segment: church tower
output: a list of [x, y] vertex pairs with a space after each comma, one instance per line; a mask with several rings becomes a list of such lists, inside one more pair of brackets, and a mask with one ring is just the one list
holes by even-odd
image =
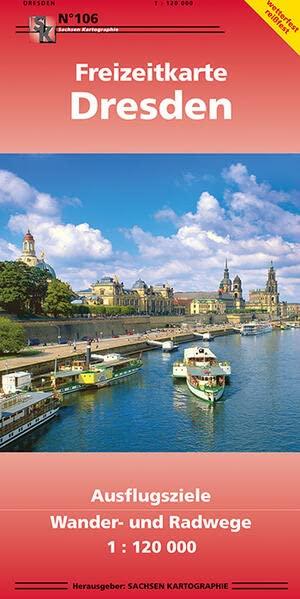
[[266, 298], [268, 307], [268, 311], [270, 314], [277, 315], [279, 314], [279, 299], [278, 286], [276, 278], [276, 272], [273, 265], [272, 260], [270, 267], [268, 271], [268, 276], [266, 286]]
[[277, 294], [278, 288], [276, 277], [276, 273], [273, 264], [271, 260], [271, 265], [268, 271], [268, 275], [266, 287], [266, 291], [269, 293]]
[[240, 277], [236, 275], [233, 281], [233, 289], [232, 291], [234, 296], [235, 304], [235, 309], [239, 309], [243, 308], [245, 303], [243, 299], [242, 292], [242, 285]]
[[35, 241], [32, 235], [28, 228], [28, 230], [23, 239], [23, 243], [22, 252], [20, 259], [22, 261], [25, 263], [29, 266], [36, 266], [38, 262], [38, 261], [35, 250]]
[[228, 266], [227, 262], [227, 258], [226, 257], [224, 272], [223, 278], [221, 282], [220, 283], [220, 291], [223, 293], [230, 293], [232, 289], [232, 283], [230, 279]]

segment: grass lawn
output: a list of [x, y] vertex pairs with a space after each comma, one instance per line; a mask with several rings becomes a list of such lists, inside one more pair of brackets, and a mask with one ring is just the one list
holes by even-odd
[[35, 356], [41, 354], [41, 351], [37, 349], [32, 349], [28, 348], [28, 349], [21, 350], [20, 352], [12, 354], [6, 353], [8, 354], [0, 354], [0, 360], [7, 360], [13, 358], [18, 358]]

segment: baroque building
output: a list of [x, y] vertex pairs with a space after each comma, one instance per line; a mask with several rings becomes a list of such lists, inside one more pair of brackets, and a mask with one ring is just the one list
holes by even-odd
[[56, 278], [55, 270], [50, 265], [45, 262], [44, 258], [45, 256], [43, 251], [38, 259], [35, 248], [35, 241], [29, 229], [25, 235], [24, 235], [22, 248], [22, 252], [19, 260], [31, 267], [35, 267], [47, 273], [49, 280]]
[[286, 303], [286, 316], [292, 319], [295, 318], [295, 319], [299, 319], [300, 317], [300, 303]]
[[200, 299], [194, 298], [190, 304], [190, 315], [196, 315], [209, 313], [224, 314], [226, 310], [226, 306], [224, 301], [215, 298], [209, 299]]
[[280, 305], [278, 287], [276, 276], [276, 272], [273, 265], [272, 260], [270, 267], [268, 271], [267, 279], [265, 288], [261, 289], [251, 290], [249, 293], [249, 301], [247, 304], [247, 308], [259, 310], [267, 312], [273, 316], [279, 316], [281, 311]]
[[120, 282], [116, 276], [104, 276], [88, 289], [78, 291], [78, 296], [91, 304], [97, 304], [107, 306], [131, 306], [135, 309], [137, 313], [143, 314], [166, 315], [175, 313], [173, 288], [166, 284], [152, 286], [145, 283], [145, 281], [138, 279], [130, 289], [125, 288], [123, 282]]
[[230, 278], [227, 259], [226, 258], [224, 271], [222, 280], [220, 282], [218, 291], [209, 291], [179, 292], [175, 293], [175, 299], [180, 303], [185, 304], [185, 312], [192, 315], [211, 313], [223, 314], [226, 312], [234, 310], [242, 310], [245, 306], [245, 301], [243, 297], [242, 283], [240, 278], [237, 274], [233, 281]]
[[227, 260], [226, 258], [223, 277], [219, 285], [219, 289], [218, 294], [220, 300], [225, 303], [226, 307], [226, 311], [231, 310], [239, 310], [245, 307], [245, 302], [243, 298], [242, 285], [240, 277], [237, 274], [232, 282], [230, 278]]

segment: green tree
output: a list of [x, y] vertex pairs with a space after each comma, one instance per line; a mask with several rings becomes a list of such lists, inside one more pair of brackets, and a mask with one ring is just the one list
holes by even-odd
[[63, 316], [71, 316], [73, 312], [73, 308], [71, 302], [74, 298], [74, 293], [71, 288], [68, 284], [63, 282], [58, 279], [54, 279], [48, 284], [48, 288], [43, 306], [45, 312], [49, 315], [54, 317]]
[[105, 315], [106, 313], [106, 306], [102, 305], [90, 305], [90, 311], [92, 315]]
[[21, 315], [27, 312], [33, 314], [42, 312], [42, 303], [45, 297], [47, 289], [47, 277], [46, 273], [34, 267], [30, 267], [20, 261], [14, 262], [0, 262], [0, 306], [8, 312], [17, 315]]
[[90, 312], [90, 308], [88, 305], [82, 304], [80, 305], [72, 305], [72, 314], [75, 315], [80, 315], [89, 314]]
[[0, 317], [0, 354], [9, 353], [15, 353], [21, 350], [25, 346], [26, 342], [25, 333], [24, 329], [22, 325], [5, 317]]
[[120, 314], [121, 308], [120, 306], [107, 306], [106, 309], [106, 314], [109, 315], [114, 316]]
[[136, 313], [136, 308], [133, 306], [122, 306], [121, 309], [121, 314], [126, 315], [131, 315]]
[[29, 268], [21, 262], [0, 262], [0, 306], [9, 312], [15, 314], [23, 314], [26, 310], [26, 304], [28, 297], [28, 290]]
[[28, 311], [33, 314], [40, 314], [44, 311], [42, 307], [45, 299], [48, 287], [48, 276], [46, 272], [34, 267], [31, 267], [30, 270], [29, 286], [28, 293]]

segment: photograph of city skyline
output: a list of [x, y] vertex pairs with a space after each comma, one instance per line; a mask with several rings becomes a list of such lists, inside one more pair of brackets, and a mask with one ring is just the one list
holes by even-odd
[[300, 265], [299, 155], [124, 155], [34, 155], [0, 155], [0, 451], [101, 452], [299, 451], [299, 405]]

